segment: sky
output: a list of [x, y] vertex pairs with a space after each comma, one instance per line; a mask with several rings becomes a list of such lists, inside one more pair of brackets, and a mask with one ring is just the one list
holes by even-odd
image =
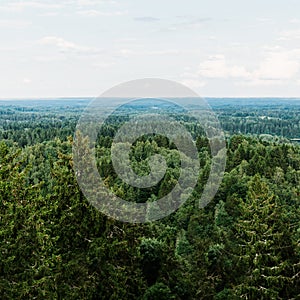
[[300, 97], [300, 0], [294, 0], [159, 0], [28, 0], [0, 0], [0, 98], [96, 97], [115, 85], [129, 80], [153, 77], [177, 81], [191, 88], [201, 96], [206, 97]]

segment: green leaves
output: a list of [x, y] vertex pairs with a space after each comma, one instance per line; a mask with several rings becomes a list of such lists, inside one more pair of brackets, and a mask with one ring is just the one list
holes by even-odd
[[235, 293], [241, 297], [258, 298], [267, 299], [274, 298], [279, 299], [283, 298], [286, 299], [291, 297], [291, 292], [284, 287], [291, 284], [290, 279], [296, 274], [295, 269], [290, 268], [291, 264], [289, 255], [294, 251], [291, 241], [291, 232], [289, 223], [285, 219], [284, 211], [278, 204], [276, 197], [270, 190], [264, 179], [257, 175], [249, 182], [247, 201], [240, 203], [240, 217], [235, 226], [237, 241], [237, 246], [235, 253], [237, 260], [235, 267], [235, 272], [240, 276], [237, 280], [237, 284], [234, 288]]
[[[228, 157], [228, 166], [222, 185], [213, 201], [201, 211], [194, 202], [200, 195], [209, 173], [210, 158], [207, 139], [199, 137], [197, 141], [202, 169], [193, 196], [178, 211], [158, 222], [140, 225], [125, 224], [109, 219], [94, 208], [83, 196], [78, 186], [73, 169], [72, 138], [65, 141], [59, 139], [21, 149], [12, 142], [0, 142], [0, 299], [200, 299], [291, 299], [299, 297], [300, 252], [299, 207], [299, 147], [271, 143], [248, 137], [232, 137]], [[154, 201], [166, 194], [177, 182], [180, 164], [177, 149], [168, 149], [169, 141], [160, 136], [150, 142], [142, 139], [133, 146], [131, 154], [133, 167], [137, 173], [147, 174], [147, 157], [157, 153], [165, 155], [168, 167], [167, 173], [155, 188], [139, 191], [125, 184], [115, 176], [110, 157], [111, 137], [100, 137], [101, 146], [97, 147], [100, 174], [115, 193], [129, 201]], [[107, 135], [113, 135], [113, 128], [107, 128]], [[81, 155], [89, 149], [79, 149]]]

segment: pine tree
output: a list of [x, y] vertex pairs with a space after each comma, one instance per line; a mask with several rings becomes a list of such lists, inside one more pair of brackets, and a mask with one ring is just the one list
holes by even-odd
[[290, 288], [294, 285], [296, 271], [293, 264], [290, 260], [291, 257], [295, 257], [290, 231], [289, 224], [285, 217], [284, 211], [278, 204], [276, 198], [269, 189], [268, 185], [257, 175], [250, 181], [246, 201], [241, 203], [240, 208], [241, 216], [235, 227], [236, 233], [236, 246], [237, 261], [234, 274], [236, 275], [237, 284], [233, 289], [236, 295], [243, 299], [289, 299]]

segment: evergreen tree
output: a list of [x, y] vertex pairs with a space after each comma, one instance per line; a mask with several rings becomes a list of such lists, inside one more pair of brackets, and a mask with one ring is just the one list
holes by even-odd
[[234, 270], [236, 285], [233, 289], [236, 294], [245, 299], [290, 299], [292, 292], [295, 282], [295, 262], [290, 259], [295, 256], [293, 245], [291, 238], [291, 233], [289, 222], [285, 217], [283, 209], [278, 205], [276, 197], [270, 190], [268, 186], [257, 174], [250, 182], [246, 201], [241, 203], [240, 208], [240, 218], [235, 226], [236, 238], [234, 245], [236, 248], [236, 266]]

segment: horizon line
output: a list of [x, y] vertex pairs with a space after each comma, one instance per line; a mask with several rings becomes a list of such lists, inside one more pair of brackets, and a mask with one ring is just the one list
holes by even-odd
[[[0, 98], [0, 101], [4, 101], [33, 100], [59, 100], [78, 99], [92, 99], [101, 98], [101, 96], [93, 97], [95, 96], [66, 96], [50, 97], [46, 97], [40, 96], [42, 97], [8, 97]], [[202, 96], [196, 97], [194, 98], [211, 99], [293, 99], [300, 100], [300, 95], [298, 96]], [[104, 97], [107, 98], [123, 98], [121, 97]], [[186, 98], [184, 97], [169, 97], [172, 98]], [[143, 98], [147, 98], [145, 97], [140, 97]], [[148, 98], [152, 98], [154, 97], [150, 97]], [[193, 97], [189, 97], [187, 98], [191, 98]]]

